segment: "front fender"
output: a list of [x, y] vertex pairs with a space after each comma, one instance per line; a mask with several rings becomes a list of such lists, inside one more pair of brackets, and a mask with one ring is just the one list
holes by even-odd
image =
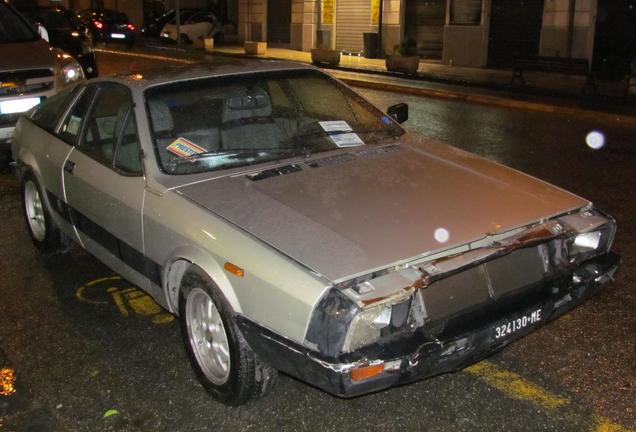
[[166, 298], [166, 302], [172, 312], [178, 314], [178, 286], [175, 286], [177, 281], [171, 276], [170, 272], [180, 272], [179, 268], [173, 265], [182, 259], [201, 268], [214, 282], [223, 294], [235, 313], [241, 314], [243, 311], [241, 305], [233, 287], [227, 276], [220, 258], [194, 245], [184, 245], [176, 248], [170, 255], [170, 258], [164, 263], [162, 276], [164, 294]]

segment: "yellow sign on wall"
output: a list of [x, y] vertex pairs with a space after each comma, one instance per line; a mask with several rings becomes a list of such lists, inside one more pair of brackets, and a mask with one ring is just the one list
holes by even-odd
[[324, 24], [333, 24], [334, 1], [335, 0], [322, 0], [322, 8], [321, 23]]
[[374, 25], [379, 25], [380, 4], [380, 0], [371, 0], [371, 24]]

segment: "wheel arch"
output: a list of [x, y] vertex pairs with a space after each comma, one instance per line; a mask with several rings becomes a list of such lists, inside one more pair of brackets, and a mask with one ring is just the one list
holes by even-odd
[[242, 309], [234, 288], [227, 277], [222, 265], [218, 260], [209, 253], [195, 246], [181, 246], [173, 251], [170, 258], [164, 266], [162, 281], [163, 281], [163, 292], [170, 311], [178, 316], [178, 300], [181, 282], [182, 277], [191, 266], [197, 266], [210, 277], [232, 308], [235, 313], [242, 313]]
[[46, 192], [46, 189], [39, 173], [31, 164], [27, 164], [21, 161], [16, 168], [16, 174], [21, 185], [28, 177], [33, 178], [36, 184], [42, 193], [41, 199], [49, 210], [53, 208], [48, 195]]

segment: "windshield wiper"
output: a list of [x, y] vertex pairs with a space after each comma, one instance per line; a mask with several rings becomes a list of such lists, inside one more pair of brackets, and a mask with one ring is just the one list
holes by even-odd
[[211, 159], [228, 159], [228, 161], [218, 166], [231, 166], [247, 159], [252, 159], [255, 161], [275, 159], [275, 157], [268, 157], [271, 156], [278, 156], [285, 155], [294, 156], [302, 153], [296, 148], [263, 148], [261, 149], [240, 149], [218, 152], [212, 152], [214, 151], [199, 153], [195, 154], [186, 158], [180, 159], [176, 162], [180, 164], [187, 163], [196, 163], [205, 159], [207, 162]]
[[296, 141], [300, 139], [309, 138], [316, 136], [329, 136], [345, 134], [360, 134], [381, 133], [385, 133], [389, 134], [395, 131], [392, 129], [370, 129], [366, 130], [342, 130], [326, 131], [322, 130], [293, 136], [280, 142], [285, 143], [293, 141]]

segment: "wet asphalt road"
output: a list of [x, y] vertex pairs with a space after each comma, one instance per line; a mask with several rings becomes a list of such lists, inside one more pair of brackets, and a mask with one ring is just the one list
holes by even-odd
[[[15, 393], [10, 394], [9, 382], [0, 373], [0, 431], [88, 431], [107, 430], [156, 431], [249, 430], [299, 430], [536, 431], [624, 431], [636, 428], [636, 355], [635, 326], [636, 208], [636, 127], [585, 122], [569, 117], [507, 110], [372, 91], [361, 92], [382, 108], [399, 101], [409, 102], [411, 118], [406, 127], [524, 171], [586, 197], [617, 218], [619, 230], [614, 248], [622, 257], [622, 267], [615, 282], [583, 306], [507, 348], [476, 368], [351, 400], [340, 400], [283, 375], [271, 395], [246, 407], [227, 408], [209, 399], [199, 386], [186, 360], [177, 323], [145, 296], [77, 247], [60, 257], [41, 257], [29, 241], [20, 210], [18, 184], [9, 174], [0, 174], [0, 260], [2, 267], [0, 286], [0, 369], [16, 373]], [[101, 54], [101, 72], [137, 70], [157, 65], [157, 61]], [[585, 135], [593, 129], [605, 133], [606, 145], [596, 152], [585, 145]]]

